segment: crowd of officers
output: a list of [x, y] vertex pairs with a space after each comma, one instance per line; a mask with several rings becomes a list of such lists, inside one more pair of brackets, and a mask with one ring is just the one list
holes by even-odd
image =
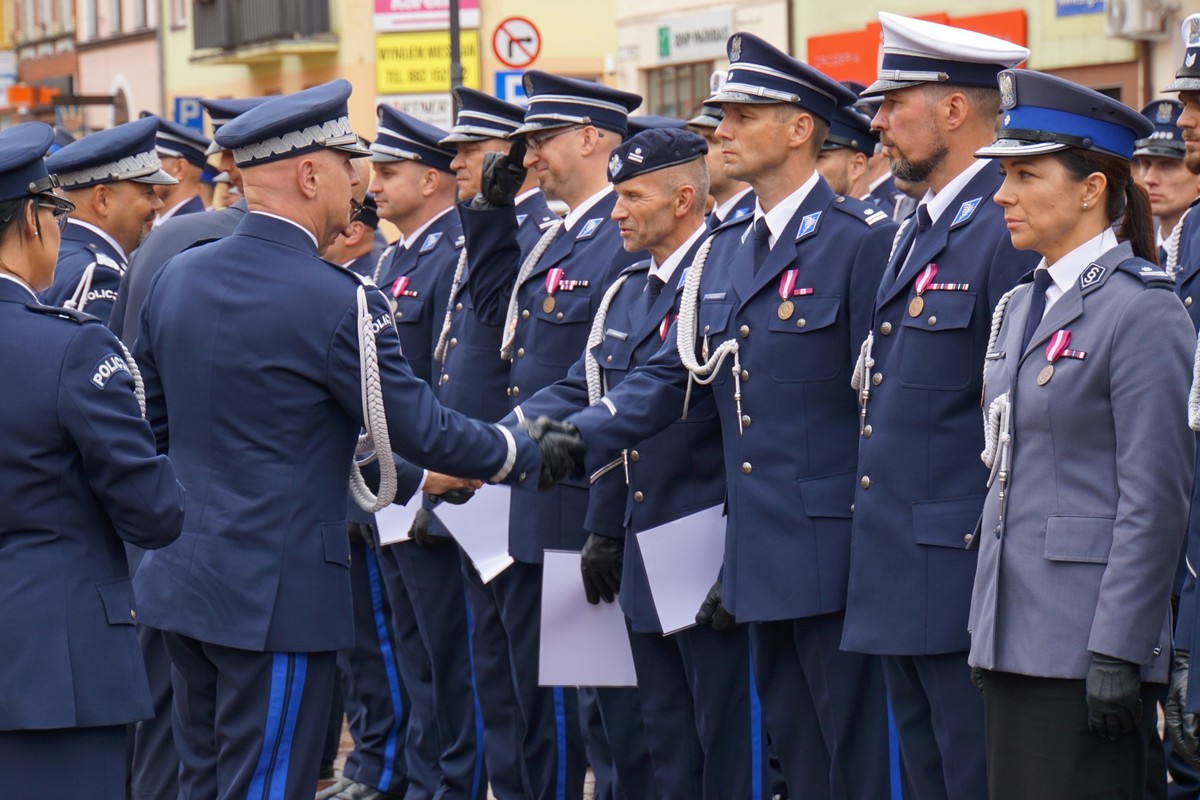
[[[455, 126], [445, 131], [383, 105], [369, 143], [350, 128], [345, 80], [270, 99], [205, 101], [214, 139], [152, 116], [69, 142], [37, 122], [0, 132], [0, 362], [7, 375], [0, 449], [0, 766], [5, 796], [54, 800], [309, 800], [581, 798], [587, 768], [603, 800], [1190, 798], [1200, 797], [1200, 690], [1190, 666], [1200, 514], [1192, 515], [1200, 386], [1193, 387], [1200, 280], [1200, 14], [1183, 22], [1187, 54], [1174, 82], [1140, 113], [1072, 82], [1022, 68], [1028, 49], [981, 34], [881, 12], [883, 58], [872, 86], [844, 86], [747, 32], [729, 38], [729, 64], [700, 113], [688, 121], [633, 116], [639, 95], [533, 70], [524, 75], [525, 108], [457, 88]], [[538, 680], [544, 555], [579, 552], [586, 601], [619, 604], [627, 624], [637, 688], [542, 686]], [[637, 536], [669, 523], [698, 524], [724, 515], [725, 560], [691, 627], [665, 635]], [[508, 568], [485, 582], [437, 511], [481, 491], [508, 491]], [[199, 177], [215, 155], [236, 203], [205, 211]], [[415, 508], [405, 542], [382, 545], [375, 514], [397, 504]], [[355, 744], [339, 775], [331, 770], [344, 717]], [[388, 245], [381, 219], [401, 234]]]

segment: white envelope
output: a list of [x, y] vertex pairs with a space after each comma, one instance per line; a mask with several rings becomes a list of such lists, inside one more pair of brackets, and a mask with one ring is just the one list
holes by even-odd
[[712, 586], [719, 576], [724, 555], [726, 520], [723, 514], [723, 505], [718, 505], [636, 534], [656, 610], [665, 635], [694, 626], [696, 614]]
[[483, 582], [488, 583], [514, 563], [508, 552], [508, 525], [511, 488], [500, 485], [483, 485], [468, 502], [460, 505], [439, 502], [435, 507], [436, 515], [471, 559]]

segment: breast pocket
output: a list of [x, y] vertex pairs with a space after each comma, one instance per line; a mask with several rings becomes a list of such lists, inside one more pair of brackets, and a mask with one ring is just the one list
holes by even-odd
[[591, 317], [590, 294], [579, 292], [558, 292], [553, 297], [554, 302], [551, 308], [544, 300], [549, 296], [542, 292], [534, 300], [535, 334], [538, 340], [533, 349], [538, 362], [544, 366], [557, 367], [570, 367], [581, 355], [586, 338]]
[[628, 370], [634, 348], [633, 343], [626, 339], [622, 339], [607, 333], [601, 343], [597, 346], [595, 355], [600, 366], [606, 371], [623, 373]]
[[898, 369], [901, 384], [908, 387], [941, 390], [964, 390], [981, 371], [974, 352], [974, 332], [970, 326], [975, 312], [976, 294], [972, 292], [942, 292], [934, 291], [923, 294], [924, 307], [919, 315], [913, 318], [906, 309], [902, 322], [904, 333]]
[[697, 332], [700, 337], [708, 336], [711, 340], [715, 339], [722, 340], [727, 337], [723, 336], [727, 331], [733, 307], [732, 301], [720, 300], [702, 301], [697, 310]]
[[402, 296], [392, 298], [394, 309], [394, 316], [397, 324], [409, 324], [419, 322], [424, 312], [424, 301], [418, 297], [406, 297]]
[[838, 320], [841, 297], [795, 297], [793, 314], [782, 320], [774, 305], [768, 324], [768, 350], [770, 358], [770, 371], [773, 378], [780, 381], [795, 382], [828, 380], [836, 376], [849, 357], [847, 347], [839, 345], [837, 327], [833, 324]]

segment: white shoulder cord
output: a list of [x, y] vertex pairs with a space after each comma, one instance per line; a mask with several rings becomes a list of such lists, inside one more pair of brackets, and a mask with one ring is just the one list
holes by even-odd
[[594, 318], [584, 352], [586, 381], [590, 405], [595, 405], [606, 392], [602, 380], [600, 367], [592, 351], [603, 341], [607, 314], [612, 300], [628, 277], [628, 274], [622, 274], [613, 283], [606, 292]]
[[[367, 301], [366, 286], [360, 285], [357, 290], [358, 336], [364, 431], [360, 436], [356, 450], [356, 455], [371, 454], [364, 460], [353, 459], [350, 480], [351, 495], [360, 508], [372, 513], [383, 509], [395, 499], [397, 488], [396, 468], [391, 453], [391, 447], [379, 373], [379, 364], [374, 332]], [[380, 484], [378, 496], [372, 493], [362, 475], [361, 467], [378, 458], [380, 470]]]
[[75, 310], [83, 312], [88, 303], [87, 296], [91, 289], [93, 278], [97, 263], [93, 262], [84, 271], [71, 298], [66, 301], [62, 307]]
[[695, 354], [698, 321], [697, 317], [699, 290], [704, 268], [713, 240], [711, 235], [702, 245], [692, 263], [687, 269], [677, 324], [676, 344], [681, 363], [689, 372], [682, 417], [686, 420], [693, 381], [702, 385], [708, 385], [714, 380], [722, 363], [731, 354], [733, 359], [734, 396], [738, 421], [739, 433], [743, 433], [739, 348], [737, 340], [732, 338], [722, 342], [710, 356], [708, 350], [708, 338], [705, 334], [703, 355], [705, 363], [699, 363]]
[[544, 233], [521, 266], [513, 286], [505, 321], [502, 346], [500, 353], [502, 358], [507, 361], [512, 361], [512, 346], [515, 339], [518, 316], [519, 302], [519, 288], [533, 271], [544, 253], [556, 236], [563, 224], [562, 220], [556, 220]]
[[382, 275], [384, 265], [389, 259], [392, 254], [399, 245], [399, 243], [387, 246], [381, 254], [377, 262], [373, 274], [369, 277], [372, 285], [378, 286]]
[[458, 260], [453, 278], [442, 326], [435, 349], [434, 357], [437, 362], [445, 363], [446, 349], [451, 327], [453, 310], [460, 290], [467, 263], [467, 251], [465, 245]]
[[1193, 383], [1189, 395], [1188, 409], [1189, 413], [1189, 425], [1192, 430], [1200, 432], [1200, 346], [1198, 346], [1195, 358], [1193, 374]]
[[[1007, 472], [1007, 448], [1011, 435], [1008, 429], [1011, 406], [1009, 394], [1006, 392], [995, 398], [985, 413], [984, 418], [985, 447], [981, 455], [981, 459], [986, 467], [992, 470], [988, 483], [989, 488], [999, 472], [1002, 476]], [[995, 351], [1007, 304], [1020, 287], [1012, 288], [1002, 296], [993, 313], [986, 353], [990, 354]], [[985, 387], [988, 363], [985, 359], [984, 372]], [[1003, 455], [998, 461], [996, 455], [1003, 451]]]
[[872, 357], [873, 343], [873, 331], [869, 331], [867, 336], [860, 348], [860, 352], [852, 373], [850, 384], [852, 389], [859, 393], [860, 415], [860, 433], [865, 429], [867, 409], [870, 392], [869, 373], [876, 363]]
[[1166, 261], [1164, 269], [1173, 279], [1179, 271], [1178, 258], [1180, 243], [1184, 222], [1192, 209], [1190, 205], [1184, 212], [1174, 227], [1164, 246], [1166, 253]]
[[132, 355], [124, 343], [117, 339], [134, 382], [134, 391], [140, 410], [142, 417], [146, 418], [146, 403], [144, 382], [138, 366]]

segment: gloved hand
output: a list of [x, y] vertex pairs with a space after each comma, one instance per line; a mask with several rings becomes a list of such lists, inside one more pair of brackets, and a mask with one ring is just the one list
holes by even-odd
[[430, 527], [432, 516], [432, 511], [421, 507], [417, 511], [409, 530], [409, 536], [412, 541], [421, 546], [427, 546], [434, 543], [434, 538], [430, 531]]
[[1141, 701], [1140, 666], [1124, 660], [1093, 652], [1085, 680], [1085, 687], [1089, 729], [1101, 736], [1115, 742], [1123, 736], [1134, 732], [1141, 723], [1142, 705]]
[[1200, 716], [1184, 712], [1187, 702], [1188, 675], [1190, 662], [1189, 652], [1176, 650], [1174, 654], [1167, 698], [1164, 708], [1165, 726], [1168, 737], [1175, 752], [1194, 767], [1200, 768]]
[[475, 494], [475, 489], [469, 488], [449, 490], [439, 495], [433, 496], [437, 501], [455, 505], [462, 505], [469, 501]]
[[722, 605], [722, 583], [717, 580], [710, 589], [695, 618], [698, 625], [711, 624], [714, 630], [721, 632], [732, 630], [736, 625], [736, 619]]
[[602, 600], [607, 603], [613, 602], [620, 590], [623, 568], [624, 540], [598, 534], [593, 532], [589, 536], [581, 552], [581, 569], [586, 599], [591, 604], [596, 605]]
[[512, 205], [526, 177], [527, 170], [522, 163], [528, 147], [523, 136], [512, 140], [512, 144], [509, 153], [495, 152], [485, 153], [481, 178], [480, 191], [472, 201], [471, 208], [485, 210]]
[[541, 451], [542, 463], [538, 486], [539, 490], [547, 490], [572, 473], [582, 472], [585, 465], [584, 459], [585, 445], [576, 426], [568, 422], [561, 422], [542, 415], [532, 422], [527, 421], [520, 423], [531, 438], [538, 444]]
[[983, 669], [973, 667], [970, 671], [970, 675], [972, 683], [980, 694], [983, 695], [984, 689], [984, 684]]

